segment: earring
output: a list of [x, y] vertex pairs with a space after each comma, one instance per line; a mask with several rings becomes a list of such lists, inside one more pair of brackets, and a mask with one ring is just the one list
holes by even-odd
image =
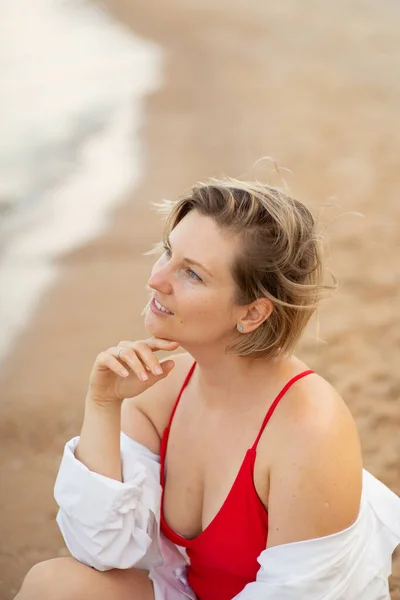
[[243, 326], [241, 325], [237, 325], [237, 329], [240, 331], [243, 331]]

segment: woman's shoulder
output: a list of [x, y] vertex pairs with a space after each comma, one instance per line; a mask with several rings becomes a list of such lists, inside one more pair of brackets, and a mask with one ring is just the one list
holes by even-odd
[[[278, 524], [290, 514], [296, 516], [287, 532], [287, 541], [295, 541], [329, 534], [344, 528], [354, 522], [359, 510], [362, 485], [362, 460], [361, 447], [356, 425], [349, 409], [337, 390], [320, 375], [314, 373], [297, 381], [289, 390], [285, 399], [280, 405], [271, 432], [273, 447], [270, 488], [275, 490], [275, 496], [268, 499]], [[329, 513], [329, 523], [325, 519]]]
[[298, 380], [290, 388], [287, 393], [287, 402], [282, 403], [282, 415], [286, 420], [286, 427], [295, 426], [300, 432], [309, 430], [314, 431], [327, 426], [330, 428], [333, 424], [337, 426], [355, 428], [355, 423], [350, 410], [345, 401], [333, 384], [326, 379], [320, 374], [314, 371], [301, 361], [297, 360], [294, 366], [294, 377], [298, 374], [310, 370], [312, 372]]
[[[351, 412], [345, 401], [336, 388], [321, 375], [316, 372], [311, 373], [297, 380], [287, 391], [285, 401], [280, 403], [276, 416], [276, 426], [280, 431], [284, 430], [286, 435], [292, 436], [296, 440], [324, 440], [331, 443], [335, 442], [342, 446], [352, 445], [355, 451], [359, 451], [359, 439], [356, 424]], [[293, 367], [293, 377], [305, 371], [311, 370], [306, 364], [296, 358]]]

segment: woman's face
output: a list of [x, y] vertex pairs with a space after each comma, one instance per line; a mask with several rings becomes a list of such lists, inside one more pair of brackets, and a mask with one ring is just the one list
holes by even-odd
[[[243, 307], [235, 306], [233, 300], [235, 286], [229, 269], [238, 248], [238, 240], [223, 234], [212, 218], [200, 214], [193, 209], [171, 232], [164, 252], [154, 265], [148, 283], [153, 292], [152, 299], [145, 316], [145, 327], [154, 336], [179, 342], [183, 347], [213, 344], [224, 346], [231, 341], [240, 315], [243, 311]], [[157, 307], [157, 302], [167, 309], [169, 313], [161, 312]]]

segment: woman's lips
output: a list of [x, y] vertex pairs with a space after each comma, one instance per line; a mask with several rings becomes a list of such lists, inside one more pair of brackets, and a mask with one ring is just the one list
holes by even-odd
[[173, 316], [173, 313], [169, 312], [166, 312], [157, 307], [155, 298], [153, 297], [150, 304], [150, 307], [153, 313], [167, 317], [168, 316]]

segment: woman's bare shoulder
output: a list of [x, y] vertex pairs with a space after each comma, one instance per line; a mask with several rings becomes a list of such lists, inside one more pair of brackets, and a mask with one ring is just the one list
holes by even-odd
[[327, 441], [335, 441], [340, 444], [352, 446], [354, 451], [358, 452], [359, 440], [355, 421], [350, 410], [345, 401], [334, 386], [322, 376], [315, 371], [294, 382], [278, 406], [276, 413], [274, 426], [279, 432], [279, 437], [285, 432], [285, 439], [296, 439], [298, 443], [302, 437], [306, 440], [328, 435]]
[[314, 430], [327, 425], [331, 426], [333, 424], [355, 428], [355, 423], [348, 406], [335, 387], [322, 376], [317, 373], [313, 372], [295, 382], [288, 391], [286, 401], [281, 403], [280, 412], [282, 419], [282, 423], [288, 427], [294, 426], [302, 431], [310, 428]]
[[[270, 545], [331, 534], [345, 528], [353, 522], [358, 514], [362, 481], [362, 458], [360, 442], [355, 421], [348, 407], [336, 389], [320, 375], [314, 373], [296, 382], [290, 389], [276, 414], [276, 419], [271, 430], [276, 451], [272, 463], [270, 485], [270, 494], [268, 502], [275, 533], [271, 534]], [[290, 527], [283, 527], [283, 522], [290, 523]], [[290, 520], [287, 515], [294, 515]]]

